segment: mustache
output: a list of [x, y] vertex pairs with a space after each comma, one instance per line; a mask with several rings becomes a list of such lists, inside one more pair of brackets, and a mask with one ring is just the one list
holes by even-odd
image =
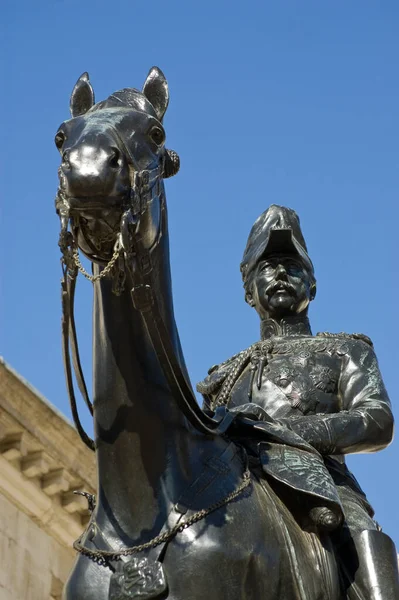
[[295, 296], [296, 296], [296, 291], [294, 286], [288, 282], [280, 280], [274, 280], [276, 281], [272, 281], [266, 289], [266, 293], [268, 296], [272, 295], [278, 290], [285, 290]]

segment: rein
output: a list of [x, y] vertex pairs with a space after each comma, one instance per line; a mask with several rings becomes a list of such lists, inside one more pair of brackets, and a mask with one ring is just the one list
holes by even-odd
[[[61, 282], [62, 298], [62, 328], [64, 368], [73, 419], [81, 439], [91, 450], [95, 450], [95, 442], [86, 434], [79, 417], [72, 375], [71, 356], [77, 384], [89, 410], [93, 416], [93, 406], [88, 394], [80, 360], [74, 315], [74, 301], [77, 275], [79, 271], [93, 283], [109, 274], [123, 254], [126, 263], [135, 257], [134, 284], [131, 294], [134, 307], [140, 312], [145, 323], [153, 346], [171, 391], [181, 411], [195, 429], [206, 435], [219, 435], [225, 433], [234, 418], [232, 414], [223, 410], [216, 413], [216, 419], [205, 414], [199, 406], [190, 385], [186, 379], [171, 341], [156, 298], [153, 293], [153, 268], [151, 258], [152, 251], [157, 247], [157, 241], [150, 250], [146, 248], [140, 235], [137, 231], [140, 219], [148, 209], [150, 201], [160, 196], [160, 181], [164, 174], [164, 161], [153, 170], [134, 171], [131, 167], [131, 187], [129, 207], [122, 215], [120, 229], [114, 248], [113, 257], [97, 276], [89, 275], [80, 262], [77, 243], [73, 234], [68, 228], [70, 221], [68, 201], [59, 193], [56, 200], [56, 206], [61, 222], [61, 228], [59, 244], [62, 254], [61, 263], [63, 275]], [[132, 163], [132, 158], [125, 144], [121, 141]], [[119, 282], [116, 292], [120, 292], [123, 285]], [[137, 229], [131, 236], [132, 225]]]
[[109, 566], [109, 562], [121, 561], [123, 557], [128, 557], [151, 549], [168, 542], [175, 536], [203, 519], [220, 508], [231, 502], [241, 495], [251, 484], [251, 473], [247, 465], [242, 476], [242, 481], [235, 489], [220, 500], [203, 509], [199, 510], [182, 522], [178, 521], [174, 526], [162, 532], [147, 542], [119, 550], [112, 550], [108, 551], [102, 550], [93, 550], [89, 548], [82, 543], [82, 538], [86, 535], [86, 530], [73, 544], [74, 549], [81, 554], [86, 556], [102, 566]]

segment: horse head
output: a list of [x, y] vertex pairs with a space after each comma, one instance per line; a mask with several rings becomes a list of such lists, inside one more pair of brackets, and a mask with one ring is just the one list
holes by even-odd
[[[69, 354], [69, 343], [75, 356], [74, 367], [79, 386], [88, 406], [92, 410], [79, 360], [74, 320], [74, 292], [78, 270], [95, 284], [102, 278], [104, 285], [95, 285], [95, 298], [110, 291], [117, 296], [130, 294], [123, 307], [126, 312], [125, 322], [131, 321], [132, 338], [150, 336], [142, 345], [145, 351], [152, 346], [149, 352], [162, 367], [158, 380], [162, 380], [183, 413], [195, 427], [204, 433], [219, 434], [219, 423], [204, 414], [198, 406], [189, 383], [173, 312], [165, 196], [163, 179], [176, 174], [179, 169], [179, 156], [165, 147], [165, 133], [162, 122], [169, 100], [169, 92], [165, 75], [155, 66], [150, 71], [142, 89], [126, 88], [116, 92], [103, 101], [95, 103], [93, 90], [86, 72], [79, 78], [72, 92], [70, 104], [72, 118], [59, 127], [54, 141], [62, 157], [56, 201], [56, 208], [61, 220], [60, 247], [63, 255], [62, 264], [64, 276], [62, 282], [64, 356], [69, 394], [73, 407], [75, 402]], [[79, 249], [94, 263], [92, 276], [85, 270], [79, 258]], [[97, 312], [98, 319], [112, 318], [113, 300], [105, 302], [107, 309]], [[146, 354], [141, 363], [151, 363], [152, 378], [156, 381], [153, 364]], [[89, 446], [94, 447], [82, 430], [81, 435]], [[103, 279], [112, 279], [112, 287]], [[106, 358], [99, 371], [106, 367]]]
[[122, 230], [126, 233], [127, 225], [134, 225], [136, 229], [141, 216], [145, 213], [151, 215], [151, 228], [142, 226], [141, 237], [150, 236], [145, 242], [149, 247], [159, 225], [160, 205], [164, 198], [162, 179], [174, 175], [179, 170], [179, 159], [176, 153], [165, 148], [165, 133], [162, 122], [169, 100], [168, 84], [160, 69], [152, 67], [141, 91], [133, 88], [126, 88], [116, 92], [103, 101], [95, 103], [93, 90], [86, 72], [79, 78], [72, 92], [70, 103], [71, 119], [62, 123], [55, 136], [55, 142], [63, 160], [59, 170], [59, 186], [55, 205], [62, 221], [64, 237], [70, 222], [74, 240], [89, 259], [103, 265], [111, 259], [116, 243], [123, 247]]

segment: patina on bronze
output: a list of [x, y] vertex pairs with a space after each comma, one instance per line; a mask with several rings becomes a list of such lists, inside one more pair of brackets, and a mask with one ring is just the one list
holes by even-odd
[[[234, 426], [239, 431], [253, 431], [257, 422], [245, 417], [235, 424], [235, 413], [221, 407], [213, 417], [201, 412], [195, 403], [184, 362], [173, 312], [169, 258], [166, 202], [163, 178], [178, 171], [177, 155], [165, 149], [165, 133], [162, 122], [169, 100], [168, 84], [160, 69], [152, 68], [141, 91], [129, 87], [96, 104], [87, 73], [78, 80], [71, 97], [72, 118], [61, 125], [55, 139], [62, 157], [56, 205], [61, 221], [60, 245], [63, 255], [64, 350], [68, 388], [74, 406], [70, 348], [78, 384], [93, 415], [95, 439], [91, 441], [78, 424], [83, 440], [97, 452], [98, 491], [89, 526], [79, 541], [76, 561], [64, 591], [64, 600], [123, 600], [142, 597], [178, 600], [267, 598], [271, 600], [338, 600], [342, 598], [337, 567], [329, 537], [316, 529], [306, 532], [298, 525], [261, 473], [258, 462], [220, 432]], [[94, 286], [93, 405], [88, 397], [79, 358], [73, 314], [73, 292], [80, 265], [78, 249], [91, 260], [93, 273], [88, 275]], [[318, 464], [330, 478], [318, 451], [291, 430], [271, 419], [259, 429], [262, 440], [269, 439]], [[341, 501], [333, 495], [319, 500], [339, 512]], [[254, 473], [248, 475], [248, 460]]]
[[[260, 423], [271, 417], [316, 449], [322, 456], [333, 481], [345, 516], [342, 526], [336, 527], [339, 514], [328, 508], [328, 501], [308, 503], [308, 519], [336, 530], [332, 535], [346, 580], [345, 591], [349, 598], [368, 600], [398, 600], [399, 586], [396, 551], [390, 538], [381, 532], [373, 517], [373, 511], [358, 483], [345, 465], [344, 455], [354, 452], [368, 452], [380, 450], [391, 442], [393, 421], [389, 399], [384, 386], [370, 339], [361, 334], [327, 333], [312, 334], [308, 317], [308, 307], [317, 292], [314, 271], [296, 213], [288, 208], [272, 205], [261, 215], [252, 228], [241, 265], [246, 300], [259, 314], [261, 321], [261, 340], [245, 351], [211, 370], [209, 376], [198, 387], [205, 397], [205, 407], [214, 410], [219, 406], [227, 406], [231, 411], [244, 410]], [[311, 496], [323, 481], [318, 474], [315, 478], [313, 465], [298, 454], [293, 456], [290, 448], [256, 442], [256, 447], [249, 434], [247, 443], [258, 455], [266, 475], [279, 491], [299, 520], [303, 520], [303, 493]]]
[[115, 600], [125, 600], [137, 598], [144, 600], [148, 600], [159, 597], [167, 591], [167, 585], [161, 563], [159, 562], [149, 562], [147, 558], [134, 558], [126, 563], [122, 563], [122, 569], [118, 570], [111, 576], [110, 589], [110, 599]]

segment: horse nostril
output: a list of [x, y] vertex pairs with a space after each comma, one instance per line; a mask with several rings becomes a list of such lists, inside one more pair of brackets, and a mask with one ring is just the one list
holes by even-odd
[[112, 151], [112, 153], [108, 160], [109, 165], [113, 168], [117, 168], [121, 165], [119, 163], [120, 157], [120, 153], [118, 149], [117, 148], [113, 148]]

